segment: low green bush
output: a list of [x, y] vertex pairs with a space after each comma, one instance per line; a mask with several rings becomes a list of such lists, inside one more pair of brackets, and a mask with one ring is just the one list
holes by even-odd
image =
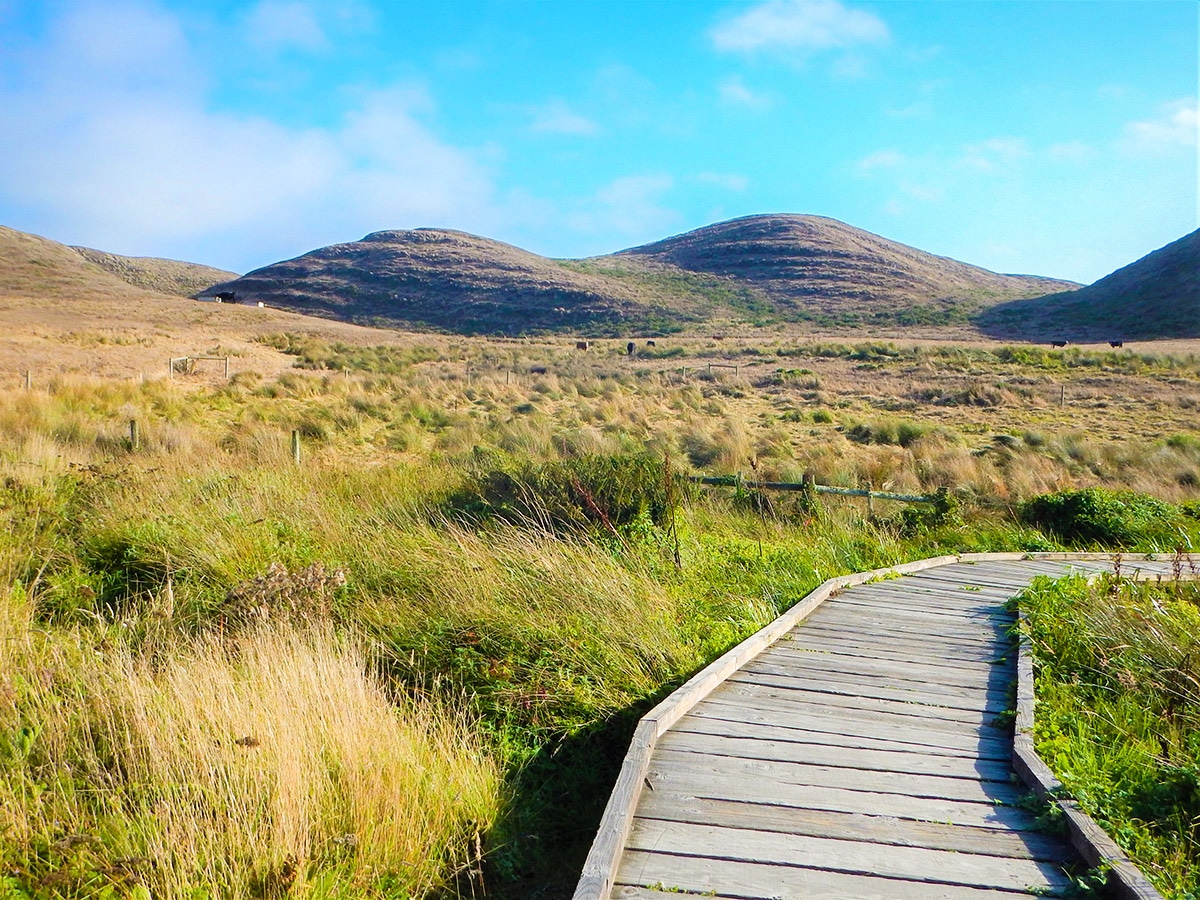
[[1136, 545], [1147, 545], [1149, 549], [1171, 549], [1187, 539], [1178, 510], [1169, 504], [1148, 495], [1132, 491], [1113, 491], [1097, 487], [1041, 494], [1021, 504], [1019, 514], [1022, 521], [1075, 546], [1132, 547]]

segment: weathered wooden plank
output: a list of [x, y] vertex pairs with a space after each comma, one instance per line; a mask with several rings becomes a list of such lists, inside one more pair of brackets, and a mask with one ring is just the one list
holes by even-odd
[[[903, 671], [901, 675], [884, 672], [843, 671], [832, 667], [764, 664], [745, 668], [736, 676], [749, 678], [788, 679], [790, 684], [801, 686], [816, 684], [824, 686], [841, 685], [866, 692], [870, 696], [886, 696], [875, 692], [889, 690], [903, 692], [901, 699], [908, 701], [930, 702], [936, 705], [949, 705], [983, 709], [987, 703], [998, 703], [1001, 710], [1008, 707], [1009, 694], [1001, 671], [991, 684], [984, 682], [974, 686], [954, 684], [932, 677], [922, 678], [923, 670]], [[929, 695], [930, 701], [921, 701], [921, 695]], [[953, 698], [953, 703], [944, 702], [946, 698]]]
[[1017, 803], [1027, 792], [1010, 784], [951, 777], [894, 772], [877, 772], [833, 766], [769, 760], [756, 760], [697, 753], [687, 753], [663, 747], [654, 753], [647, 776], [652, 784], [694, 783], [696, 777], [719, 779], [731, 784], [762, 780], [779, 789], [789, 786], [804, 787], [812, 786], [943, 800], [965, 801], [984, 804]]
[[651, 852], [660, 847], [669, 847], [672, 855], [800, 867], [854, 875], [870, 875], [895, 879], [1017, 891], [1033, 888], [1062, 890], [1070, 881], [1057, 865], [1043, 860], [1020, 859], [839, 839], [651, 819], [636, 819], [628, 843], [630, 849]]
[[769, 713], [777, 724], [802, 726], [811, 715], [835, 715], [894, 722], [899, 727], [974, 734], [982, 732], [1006, 736], [1009, 728], [996, 726], [997, 716], [939, 709], [922, 705], [866, 698], [855, 698], [817, 692], [790, 691], [785, 694], [759, 686], [751, 691], [747, 685], [728, 682], [703, 702], [716, 703]]
[[855, 604], [873, 608], [894, 610], [915, 615], [940, 616], [939, 621], [951, 618], [987, 623], [1013, 617], [1004, 606], [1013, 594], [1010, 590], [974, 588], [969, 585], [948, 585], [935, 591], [928, 588], [906, 587], [903, 582], [898, 586], [871, 585], [850, 588], [829, 600], [829, 610], [839, 610]]
[[919, 610], [892, 605], [886, 598], [858, 598], [848, 595], [844, 600], [832, 601], [828, 610], [819, 620], [823, 622], [853, 621], [859, 619], [875, 620], [884, 617], [895, 623], [951, 635], [961, 633], [975, 634], [980, 633], [994, 634], [1006, 632], [1011, 621], [994, 618], [981, 618], [971, 619], [967, 615], [936, 610]]
[[864, 814], [688, 797], [660, 791], [646, 793], [638, 811], [638, 817], [785, 833], [959, 852], [1059, 862], [1071, 856], [1070, 848], [1060, 839], [1034, 831], [1014, 831], [1005, 829], [947, 824]]
[[1004, 691], [1011, 678], [1011, 668], [991, 667], [991, 671], [983, 667], [972, 670], [934, 665], [924, 660], [916, 664], [856, 655], [815, 652], [788, 653], [773, 647], [742, 668], [750, 670], [785, 674], [790, 672], [815, 674], [825, 672], [873, 678], [897, 678], [964, 688], [976, 688], [983, 692]]
[[973, 753], [999, 754], [1002, 759], [1010, 753], [1010, 741], [1005, 730], [985, 725], [979, 726], [947, 721], [922, 722], [915, 732], [911, 717], [845, 708], [831, 708], [816, 704], [808, 705], [794, 711], [787, 724], [776, 722], [774, 710], [752, 703], [724, 702], [719, 698], [710, 698], [693, 709], [687, 720], [706, 718], [742, 723], [754, 727], [765, 725], [790, 731], [824, 732], [832, 744], [835, 734], [849, 743], [854, 738], [874, 738]]
[[720, 735], [672, 730], [661, 738], [657, 747], [666, 750], [714, 755], [753, 760], [792, 762], [833, 767], [859, 769], [880, 773], [887, 772], [930, 775], [1009, 783], [1012, 772], [1009, 762], [855, 747], [840, 747], [809, 743], [782, 742], [743, 736]]
[[[735, 718], [721, 718], [719, 709], [708, 709], [699, 715], [697, 708], [680, 720], [669, 733], [694, 733], [721, 735], [732, 737], [755, 737], [762, 740], [799, 744], [816, 744], [830, 748], [847, 747], [964, 758], [1006, 761], [1010, 758], [1008, 742], [1002, 738], [987, 741], [968, 737], [943, 739], [940, 733], [930, 735], [922, 729], [919, 733], [870, 723], [856, 728], [849, 725], [853, 720], [806, 716], [802, 727], [786, 727], [766, 721], [745, 722]], [[844, 733], [848, 731], [866, 732], [874, 729], [878, 735]], [[963, 746], [940, 746], [958, 742]]]
[[1015, 647], [1008, 641], [981, 642], [976, 644], [959, 642], [951, 643], [934, 639], [925, 640], [915, 635], [903, 635], [891, 634], [878, 630], [856, 632], [849, 634], [843, 629], [826, 627], [822, 624], [814, 623], [794, 632], [791, 642], [801, 647], [817, 650], [824, 646], [838, 649], [859, 646], [873, 649], [902, 651], [910, 658], [919, 659], [925, 657], [946, 660], [950, 659], [981, 662], [986, 662], [1005, 657], [1010, 653], [1015, 653]]
[[[803, 868], [700, 858], [632, 850], [627, 853], [617, 876], [619, 884], [640, 888], [655, 885], [668, 892], [687, 891], [748, 900], [778, 900], [785, 897], [802, 898], [806, 900], [960, 900], [1015, 900], [1021, 893], [897, 879], [888, 879]], [[639, 895], [622, 893], [616, 896], [635, 897]]]
[[947, 709], [998, 714], [1010, 708], [1004, 697], [988, 698], [977, 693], [967, 697], [960, 691], [947, 686], [897, 682], [886, 683], [882, 681], [831, 676], [821, 678], [807, 677], [790, 674], [777, 674], [749, 671], [744, 668], [728, 677], [727, 683], [753, 684], [788, 690], [816, 691], [844, 696], [889, 700]]
[[956, 671], [987, 679], [991, 670], [1011, 668], [1015, 664], [1016, 654], [1007, 652], [998, 655], [989, 655], [982, 659], [969, 660], [943, 657], [932, 658], [926, 655], [916, 660], [895, 646], [867, 646], [845, 640], [837, 642], [831, 640], [817, 644], [807, 640], [791, 639], [786, 636], [763, 654], [779, 654], [782, 659], [793, 653], [803, 658], [839, 660], [845, 658], [854, 658], [882, 663], [916, 664], [925, 669], [943, 671]]
[[799, 713], [802, 707], [797, 704], [810, 704], [827, 707], [838, 707], [873, 712], [888, 712], [906, 717], [955, 722], [976, 726], [989, 724], [995, 721], [997, 714], [992, 712], [958, 709], [902, 700], [869, 697], [844, 693], [832, 689], [812, 688], [782, 688], [748, 684], [740, 680], [730, 679], [712, 696], [724, 699], [740, 697], [774, 710], [778, 713], [778, 721], [786, 723], [793, 720], [790, 714], [793, 710]]
[[820, 619], [820, 624], [854, 628], [858, 622], [881, 627], [888, 633], [911, 633], [924, 636], [974, 640], [979, 639], [999, 639], [1007, 636], [1011, 628], [988, 622], [969, 621], [962, 617], [926, 615], [891, 609], [883, 605], [868, 605], [845, 603]]
[[995, 803], [909, 795], [832, 786], [788, 783], [773, 784], [760, 777], [740, 776], [717, 780], [708, 774], [675, 770], [668, 774], [661, 773], [649, 780], [650, 788], [642, 794], [666, 792], [694, 798], [763, 804], [890, 817], [906, 820], [943, 823], [962, 826], [1004, 828], [1021, 831], [1036, 830], [1034, 821], [1024, 810]]

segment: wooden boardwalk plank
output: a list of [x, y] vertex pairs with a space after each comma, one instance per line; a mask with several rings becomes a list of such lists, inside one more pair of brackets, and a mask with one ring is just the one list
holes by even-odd
[[637, 819], [628, 844], [631, 849], [653, 853], [658, 847], [669, 847], [672, 855], [800, 867], [852, 875], [870, 875], [886, 878], [1018, 891], [1034, 888], [1045, 890], [1063, 889], [1069, 882], [1061, 868], [1052, 862], [893, 845], [882, 846], [868, 842], [650, 819]]
[[1012, 707], [1003, 696], [989, 698], [977, 691], [968, 696], [961, 690], [948, 686], [923, 684], [918, 682], [887, 682], [876, 679], [839, 678], [832, 676], [822, 678], [793, 674], [780, 674], [749, 671], [744, 668], [727, 679], [729, 684], [754, 684], [790, 690], [817, 691], [842, 695], [921, 704], [940, 708], [997, 714]]
[[746, 759], [800, 763], [858, 769], [874, 772], [887, 772], [913, 774], [927, 774], [1009, 784], [1012, 767], [1005, 761], [859, 747], [841, 747], [810, 743], [783, 742], [766, 739], [672, 730], [660, 740], [658, 747], [681, 752], [700, 753]]
[[[1033, 817], [1018, 804], [1026, 792], [1013, 782], [1010, 707], [1015, 667], [1014, 615], [1005, 605], [1036, 576], [1111, 571], [1109, 560], [1026, 559], [981, 555], [966, 563], [944, 558], [903, 567], [903, 577], [862, 576], [829, 582], [807, 599], [808, 618], [781, 619], [771, 635], [727, 665], [676, 713], [654, 726], [656, 712], [642, 722], [648, 752], [625, 788], [631, 799], [621, 832], [626, 845], [606, 877], [614, 897], [661, 898], [682, 893], [733, 898], [825, 898], [841, 900], [975, 900], [1061, 893], [1071, 884], [1065, 871], [1080, 862], [1060, 840], [1037, 832]], [[1171, 563], [1161, 560], [1126, 564], [1168, 573]]]
[[697, 777], [734, 783], [753, 780], [778, 788], [797, 786], [831, 787], [854, 791], [990, 804], [1015, 804], [1027, 792], [1007, 782], [993, 782], [931, 774], [918, 774], [890, 771], [877, 771], [828, 765], [722, 756], [706, 753], [689, 753], [664, 747], [655, 753], [648, 775], [651, 784], [693, 784]]
[[762, 654], [742, 668], [751, 671], [783, 673], [827, 673], [868, 678], [897, 678], [897, 672], [903, 673], [899, 680], [913, 680], [925, 683], [937, 683], [960, 688], [974, 688], [982, 692], [1005, 691], [1012, 675], [1002, 668], [994, 673], [981, 668], [972, 670], [934, 665], [926, 662], [902, 666], [893, 661], [872, 657], [816, 651], [792, 653], [780, 650], [776, 647]]
[[805, 809], [781, 805], [705, 799], [658, 792], [639, 811], [640, 817], [770, 831], [819, 837], [866, 841], [874, 844], [908, 846], [968, 853], [1059, 862], [1070, 854], [1066, 845], [1057, 838], [1037, 832], [931, 822], [905, 821], [893, 817], [825, 810]]
[[849, 874], [805, 868], [702, 858], [628, 850], [618, 874], [618, 885], [642, 888], [657, 884], [671, 893], [614, 893], [620, 897], [668, 897], [681, 891], [748, 900], [774, 900], [778, 898], [803, 898], [807, 900], [1013, 900], [1021, 895], [1009, 891]]
[[927, 724], [915, 735], [909, 721], [885, 714], [867, 714], [851, 709], [827, 709], [817, 704], [801, 710], [785, 725], [775, 722], [772, 711], [742, 704], [726, 704], [716, 700], [706, 700], [675, 727], [684, 730], [706, 731], [706, 719], [727, 724], [725, 733], [734, 735], [750, 729], [769, 728], [777, 740], [788, 734], [806, 735], [816, 733], [814, 740], [824, 740], [836, 746], [870, 746], [873, 740], [897, 745], [929, 748], [931, 752], [941, 751], [947, 755], [977, 754], [1006, 760], [1011, 754], [1011, 740], [999, 729], [987, 726], [973, 727], [955, 723], [938, 723], [932, 727]]

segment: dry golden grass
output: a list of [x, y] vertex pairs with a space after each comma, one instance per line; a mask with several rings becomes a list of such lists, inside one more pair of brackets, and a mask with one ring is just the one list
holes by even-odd
[[[265, 628], [230, 642], [213, 638], [171, 643], [168, 654], [133, 654], [118, 643], [96, 653], [82, 636], [44, 635], [32, 627], [28, 605], [10, 594], [0, 606], [0, 722], [8, 736], [35, 724], [28, 768], [9, 768], [0, 783], [0, 835], [26, 849], [25, 881], [66, 896], [106, 880], [124, 893], [141, 884], [155, 897], [362, 896], [422, 895], [473, 864], [478, 834], [495, 822], [502, 800], [499, 771], [461, 716], [427, 701], [393, 695], [371, 674], [363, 650], [323, 629]], [[44, 792], [42, 802], [30, 802], [30, 791]], [[32, 683], [17, 673], [41, 673]]]

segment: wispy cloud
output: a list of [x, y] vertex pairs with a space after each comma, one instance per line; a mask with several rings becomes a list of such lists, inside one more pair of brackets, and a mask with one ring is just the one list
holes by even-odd
[[555, 99], [546, 104], [532, 109], [533, 118], [530, 127], [535, 132], [581, 136], [593, 136], [599, 134], [601, 129], [594, 121], [574, 111], [563, 100]]
[[754, 91], [745, 85], [741, 77], [736, 75], [722, 81], [718, 86], [718, 94], [722, 103], [731, 106], [754, 110], [764, 110], [769, 108], [773, 105], [773, 101], [768, 95]]
[[733, 173], [710, 172], [699, 173], [694, 180], [698, 183], [716, 186], [731, 191], [739, 192], [743, 191], [748, 187], [749, 181], [745, 176]]
[[665, 174], [645, 174], [619, 177], [603, 186], [583, 202], [578, 210], [568, 217], [568, 222], [575, 230], [586, 233], [604, 233], [621, 235], [633, 240], [647, 240], [659, 236], [679, 219], [678, 214], [663, 204], [661, 197], [674, 186], [674, 178]]
[[885, 149], [873, 153], [855, 162], [855, 168], [861, 175], [869, 175], [880, 169], [894, 169], [902, 165], [907, 161], [907, 157], [899, 151], [894, 149]]
[[1030, 155], [1026, 140], [1019, 138], [1006, 136], [988, 139], [983, 141], [966, 145], [963, 149], [958, 165], [963, 168], [986, 174], [998, 174], [1011, 171], [1018, 162]]
[[887, 26], [880, 18], [863, 10], [851, 8], [835, 0], [768, 0], [716, 25], [709, 33], [713, 44], [720, 51], [751, 53], [764, 50], [818, 51], [886, 42], [890, 35]]
[[1196, 147], [1198, 143], [1198, 131], [1200, 127], [1196, 98], [1184, 98], [1161, 106], [1153, 118], [1128, 123], [1124, 128], [1119, 143], [1119, 148], [1128, 153], [1158, 153], [1180, 147]]
[[293, 49], [308, 51], [321, 51], [329, 48], [329, 42], [311, 5], [293, 0], [261, 0], [246, 13], [245, 28], [249, 41], [261, 48], [274, 51]]
[[1083, 141], [1075, 140], [1051, 144], [1046, 149], [1046, 156], [1050, 161], [1060, 163], [1079, 163], [1095, 157], [1097, 152], [1095, 147]]

